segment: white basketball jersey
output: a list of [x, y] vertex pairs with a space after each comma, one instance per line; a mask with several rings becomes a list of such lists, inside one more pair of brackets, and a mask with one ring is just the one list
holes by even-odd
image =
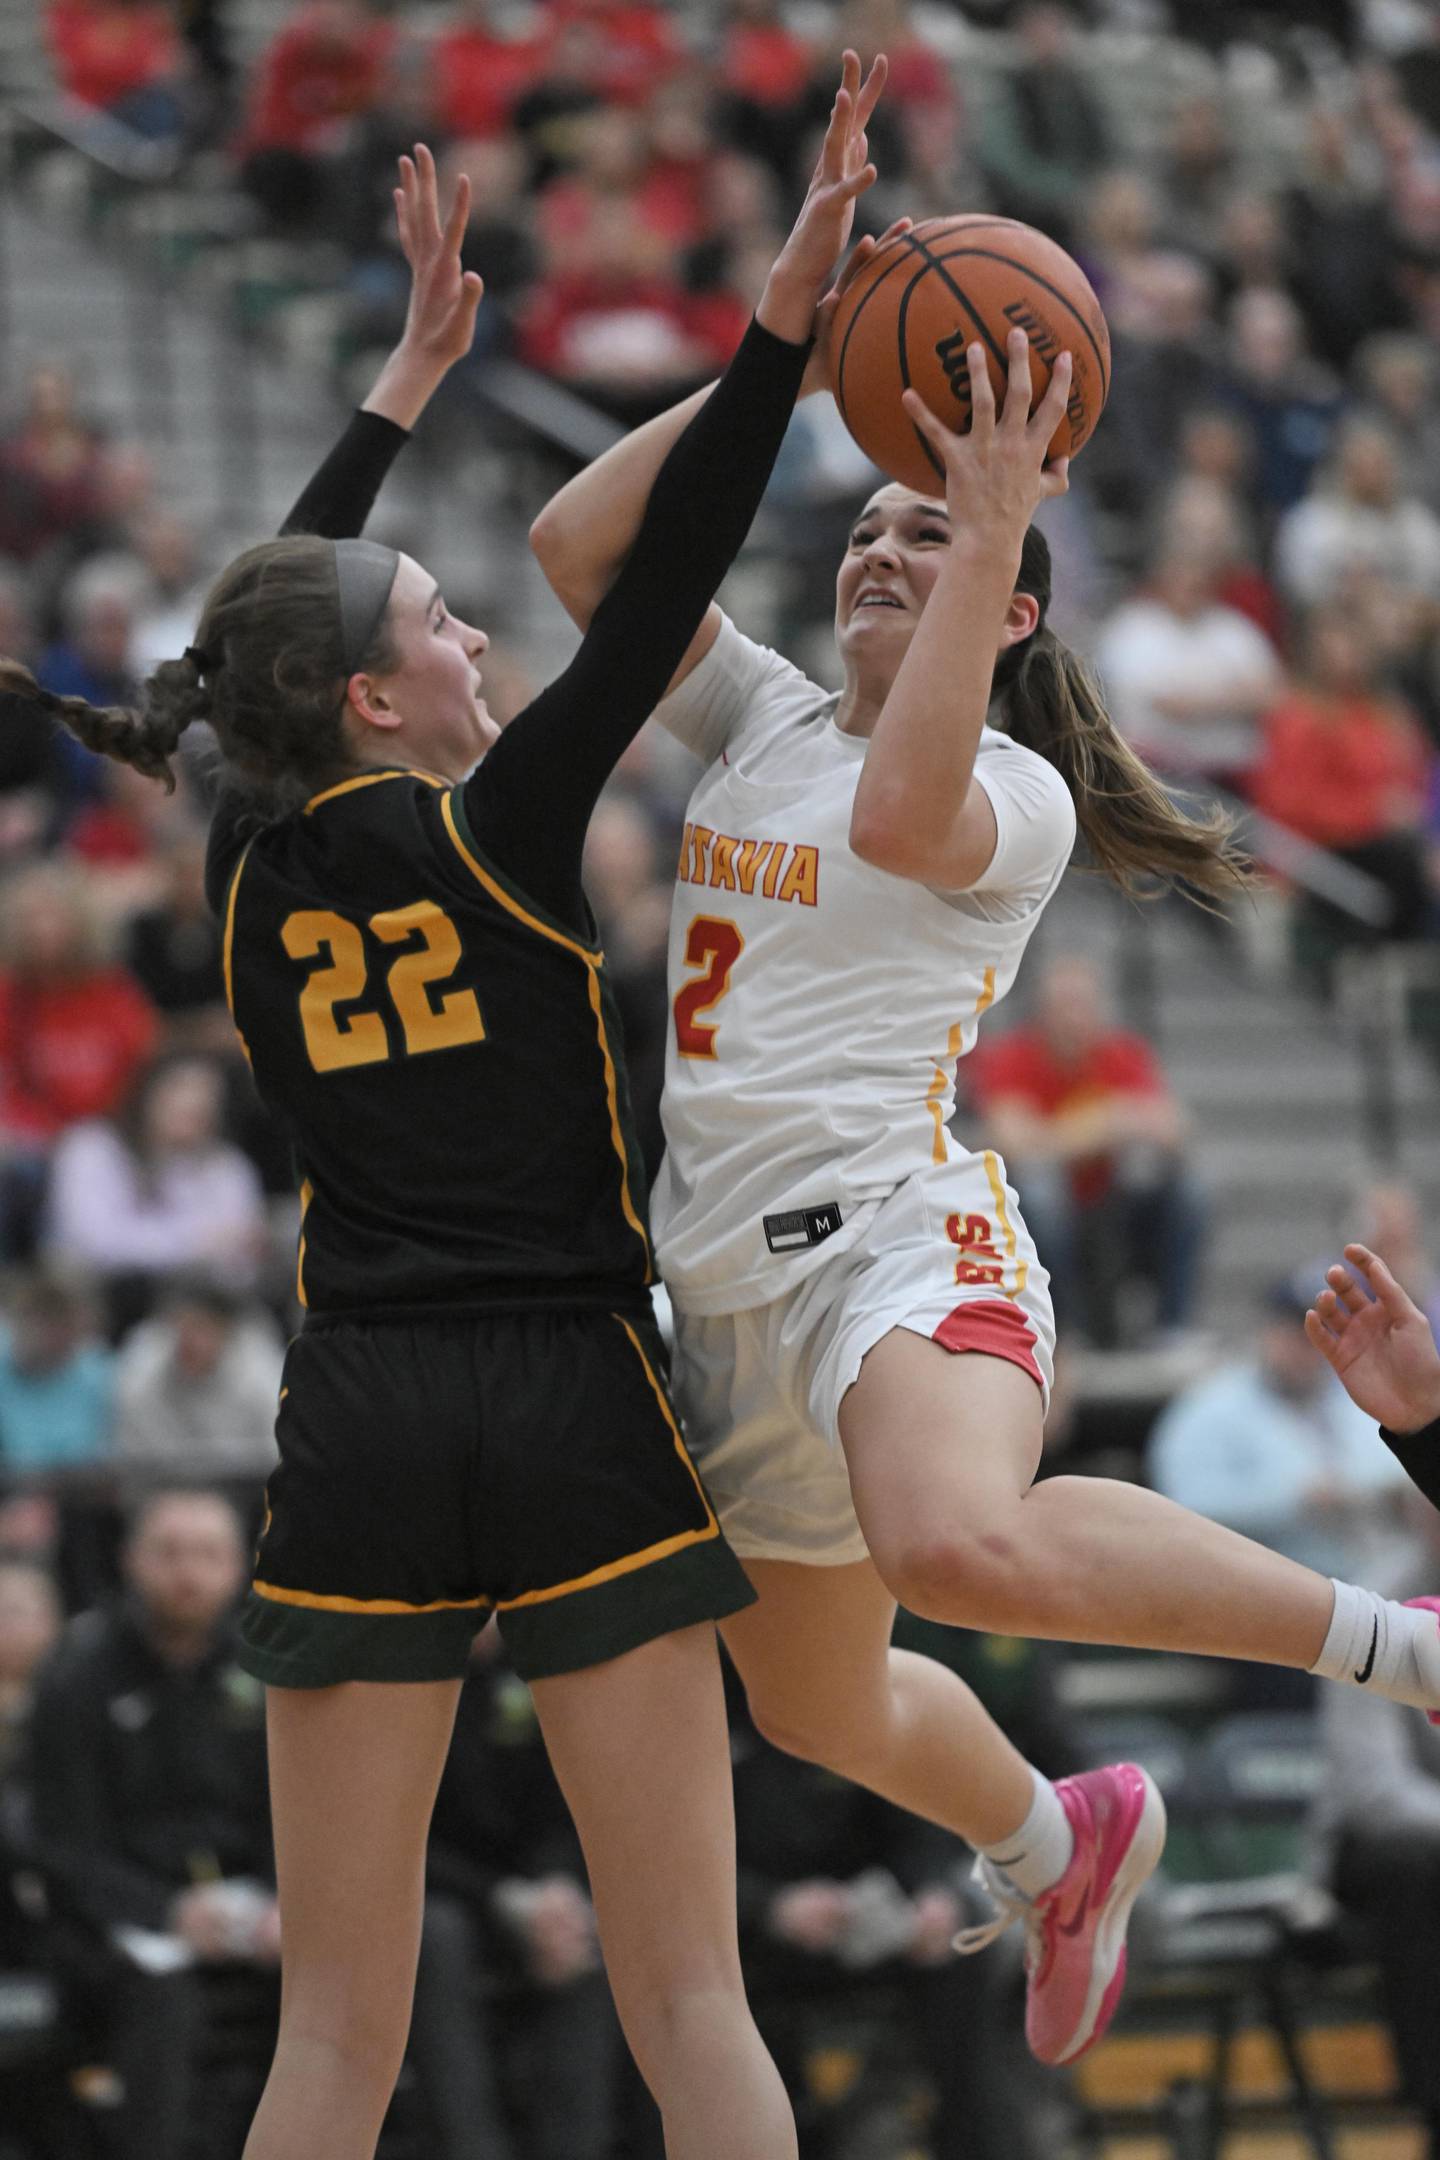
[[961, 1152], [949, 1133], [956, 1060], [971, 1048], [981, 1015], [1008, 991], [1041, 909], [1059, 882], [1075, 840], [1074, 809], [1063, 780], [1046, 761], [987, 727], [974, 771], [995, 805], [998, 839], [993, 863], [969, 893], [943, 895], [863, 863], [847, 844], [853, 799], [869, 743], [834, 726], [836, 700], [777, 655], [743, 637], [727, 619], [711, 652], [659, 711], [659, 720], [708, 763], [688, 805], [671, 926], [669, 973], [672, 1006], [663, 1112], [667, 1149], [652, 1204], [658, 1259], [675, 1303], [695, 1313], [738, 1311], [769, 1302], [859, 1235], [877, 1205], [912, 1172]]

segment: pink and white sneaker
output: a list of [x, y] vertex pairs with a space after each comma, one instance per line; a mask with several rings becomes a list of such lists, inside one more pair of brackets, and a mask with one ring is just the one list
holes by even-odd
[[1025, 1927], [1027, 1987], [1026, 2035], [1031, 2052], [1043, 2063], [1058, 2065], [1073, 2061], [1101, 2038], [1118, 2008], [1126, 1973], [1126, 1934], [1130, 1911], [1141, 1888], [1159, 1863], [1165, 1840], [1166, 1815], [1162, 1797], [1148, 1774], [1136, 1764], [1120, 1764], [1064, 1779], [1055, 1786], [1074, 1833], [1074, 1852], [1060, 1882], [1031, 1900], [982, 1855], [973, 1872], [997, 1909], [995, 1921], [960, 1932], [954, 1946], [964, 1955], [985, 1948], [1018, 1918]]
[[[1430, 1611], [1436, 1616], [1438, 1626], [1440, 1626], [1440, 1597], [1423, 1597], [1405, 1601], [1408, 1606], [1418, 1609]], [[1429, 1722], [1433, 1725], [1440, 1726], [1440, 1709], [1426, 1712]]]

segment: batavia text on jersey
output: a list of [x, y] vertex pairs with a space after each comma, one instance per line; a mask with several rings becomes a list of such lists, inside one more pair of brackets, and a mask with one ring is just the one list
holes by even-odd
[[819, 849], [815, 845], [777, 840], [738, 839], [687, 821], [683, 834], [677, 876], [683, 882], [814, 907], [818, 896]]

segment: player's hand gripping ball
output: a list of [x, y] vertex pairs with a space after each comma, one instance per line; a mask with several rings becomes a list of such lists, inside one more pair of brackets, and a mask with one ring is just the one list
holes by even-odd
[[982, 342], [998, 409], [1002, 406], [1007, 382], [1006, 339], [1014, 328], [1024, 329], [1030, 345], [1033, 409], [1048, 385], [1054, 360], [1063, 349], [1073, 354], [1073, 377], [1066, 415], [1050, 444], [1049, 459], [1074, 456], [1091, 436], [1107, 398], [1110, 378], [1110, 337], [1097, 297], [1078, 265], [1057, 243], [1023, 223], [982, 213], [930, 219], [884, 238], [846, 281], [827, 332], [831, 385], [848, 428], [863, 451], [890, 477], [922, 492], [944, 485], [939, 459], [902, 408], [902, 391], [911, 386], [944, 424], [963, 434], [969, 427], [971, 390], [966, 353], [970, 342]]

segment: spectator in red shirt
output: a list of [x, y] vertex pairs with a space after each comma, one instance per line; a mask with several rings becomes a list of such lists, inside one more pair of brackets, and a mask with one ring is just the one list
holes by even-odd
[[726, 135], [735, 147], [763, 160], [780, 178], [788, 180], [801, 127], [800, 115], [818, 59], [811, 45], [785, 23], [778, 0], [731, 0], [716, 66]]
[[609, 206], [619, 204], [625, 216], [666, 245], [688, 245], [699, 237], [704, 225], [707, 156], [682, 160], [657, 157], [646, 117], [612, 105], [578, 118], [575, 128], [576, 168], [558, 176], [542, 191], [536, 210], [539, 234], [549, 271], [566, 276], [585, 271], [591, 263], [595, 224]]
[[135, 1074], [155, 1046], [158, 1025], [152, 1008], [129, 974], [104, 958], [95, 913], [84, 875], [48, 861], [18, 873], [5, 890], [5, 961], [0, 967], [0, 1128], [9, 1142], [47, 1143], [76, 1120], [108, 1115], [118, 1107]]
[[439, 32], [432, 49], [432, 78], [436, 119], [445, 135], [464, 140], [488, 140], [507, 129], [512, 106], [541, 73], [545, 56], [542, 39], [508, 36], [494, 25], [490, 0], [459, 0], [451, 26]]
[[50, 0], [46, 12], [46, 36], [62, 89], [80, 102], [105, 112], [149, 139], [168, 139], [180, 135], [185, 114], [178, 90], [183, 73], [184, 51], [169, 0]]
[[394, 32], [374, 15], [366, 0], [309, 0], [266, 50], [259, 61], [251, 107], [238, 145], [244, 182], [276, 229], [309, 229], [337, 211], [327, 182], [330, 170], [351, 146], [353, 122], [373, 108], [380, 96]]
[[606, 101], [642, 106], [682, 59], [681, 48], [669, 12], [651, 0], [547, 0], [546, 19], [548, 35], [557, 39], [578, 31], [586, 46], [585, 73], [589, 86]]
[[987, 1138], [1002, 1152], [1046, 1268], [1061, 1325], [1077, 1330], [1098, 1348], [1117, 1348], [1122, 1342], [1122, 1293], [1137, 1285], [1149, 1291], [1161, 1341], [1183, 1330], [1191, 1318], [1203, 1224], [1201, 1202], [1184, 1165], [1185, 1117], [1148, 1042], [1115, 1026], [1104, 983], [1090, 960], [1070, 954], [1054, 959], [1039, 975], [1034, 1020], [981, 1047], [967, 1064]]
[[36, 366], [27, 383], [25, 409], [18, 426], [0, 442], [0, 553], [26, 563], [96, 546], [104, 531], [109, 505], [105, 449], [98, 431], [79, 413], [73, 380], [57, 365]]
[[597, 201], [592, 210], [588, 259], [571, 271], [554, 271], [540, 282], [520, 326], [520, 353], [530, 364], [569, 383], [628, 426], [637, 425], [723, 367], [743, 331], [748, 312], [740, 299], [687, 293], [679, 277], [674, 251], [642, 226], [629, 197], [621, 196]]
[[[1380, 881], [1390, 898], [1390, 918], [1378, 934], [1382, 939], [1408, 941], [1426, 935], [1429, 902], [1424, 825], [1432, 754], [1409, 708], [1382, 687], [1375, 638], [1361, 614], [1329, 608], [1313, 614], [1306, 629], [1304, 674], [1263, 716], [1261, 753], [1252, 777], [1253, 800], [1262, 811]], [[1295, 929], [1302, 965], [1308, 955], [1324, 976], [1338, 947], [1372, 936], [1323, 901], [1308, 895], [1298, 904]]]
[[60, 1133], [81, 1120], [109, 1115], [117, 1108], [157, 1041], [157, 1016], [130, 975], [104, 958], [96, 915], [82, 874], [58, 863], [41, 863], [17, 874], [5, 888], [3, 915], [5, 946], [0, 971], [0, 1247], [9, 1259], [31, 1257], [48, 1149]]

